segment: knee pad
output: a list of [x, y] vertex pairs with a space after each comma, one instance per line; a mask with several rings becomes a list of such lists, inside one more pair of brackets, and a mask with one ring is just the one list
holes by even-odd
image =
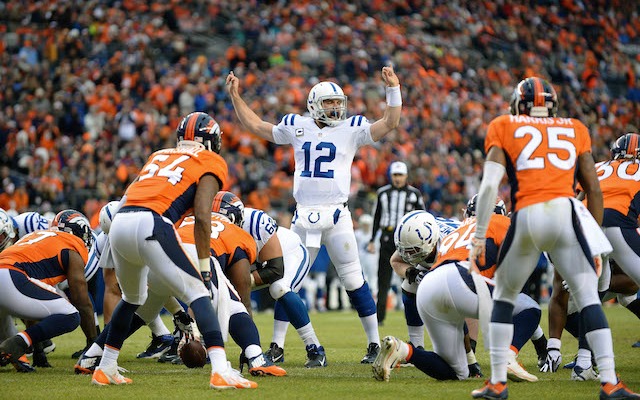
[[365, 282], [363, 275], [362, 270], [359, 264], [354, 262], [344, 265], [340, 267], [336, 266], [337, 272], [341, 280], [343, 285], [347, 291], [353, 291], [363, 286]]
[[282, 279], [279, 280], [271, 284], [269, 288], [269, 292], [271, 296], [274, 300], [278, 300], [279, 299], [287, 293], [291, 291], [291, 290], [290, 286], [286, 284]]

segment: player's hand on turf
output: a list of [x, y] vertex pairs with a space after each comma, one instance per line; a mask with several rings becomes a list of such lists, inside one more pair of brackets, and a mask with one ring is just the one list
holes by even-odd
[[481, 378], [484, 376], [481, 371], [480, 365], [476, 361], [476, 363], [468, 365], [469, 373], [469, 378]]
[[558, 369], [562, 361], [562, 355], [558, 349], [548, 349], [547, 356], [545, 363], [540, 367], [540, 372], [551, 372], [555, 373]]

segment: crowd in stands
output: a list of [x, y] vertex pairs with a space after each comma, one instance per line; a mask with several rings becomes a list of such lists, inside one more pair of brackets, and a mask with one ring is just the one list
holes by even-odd
[[553, 83], [560, 97], [560, 115], [580, 118], [591, 130], [595, 161], [606, 160], [613, 139], [640, 126], [640, 21], [637, 2], [620, 0], [478, 1], [474, 0], [238, 1], [209, 0], [38, 1], [0, 2], [0, 207], [18, 212], [34, 209], [43, 212], [69, 207], [79, 209], [96, 221], [101, 204], [118, 198], [152, 151], [173, 145], [175, 127], [183, 115], [193, 111], [209, 112], [220, 124], [224, 133], [223, 155], [229, 163], [231, 181], [226, 189], [238, 193], [248, 206], [271, 210], [275, 217], [293, 210], [292, 188], [293, 154], [286, 146], [274, 146], [247, 133], [238, 122], [225, 89], [224, 80], [231, 69], [241, 80], [249, 105], [265, 119], [277, 124], [285, 113], [305, 113], [308, 89], [320, 80], [335, 80], [348, 96], [348, 112], [378, 119], [385, 110], [384, 86], [379, 73], [381, 66], [392, 62], [402, 84], [403, 114], [400, 128], [374, 147], [362, 148], [352, 167], [353, 217], [371, 210], [377, 188], [387, 182], [387, 165], [400, 158], [410, 166], [410, 183], [422, 190], [428, 209], [437, 216], [458, 217], [465, 203], [478, 189], [483, 159], [483, 140], [489, 120], [506, 112], [513, 85], [526, 76], [542, 76]]

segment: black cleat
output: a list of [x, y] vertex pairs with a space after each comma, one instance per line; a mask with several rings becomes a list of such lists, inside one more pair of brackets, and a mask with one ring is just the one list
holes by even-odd
[[380, 347], [379, 344], [375, 343], [370, 343], [367, 348], [367, 352], [360, 362], [363, 364], [373, 364], [373, 363], [377, 356], [380, 351]]
[[323, 346], [317, 346], [313, 344], [306, 346], [307, 355], [307, 359], [304, 365], [307, 368], [313, 368], [326, 367], [327, 365], [326, 355]]

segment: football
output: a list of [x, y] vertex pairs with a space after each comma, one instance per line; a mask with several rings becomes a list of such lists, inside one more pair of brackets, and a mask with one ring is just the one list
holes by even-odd
[[201, 368], [206, 364], [207, 355], [206, 351], [203, 345], [199, 341], [191, 340], [187, 342], [180, 348], [179, 355], [185, 366], [189, 368]]

